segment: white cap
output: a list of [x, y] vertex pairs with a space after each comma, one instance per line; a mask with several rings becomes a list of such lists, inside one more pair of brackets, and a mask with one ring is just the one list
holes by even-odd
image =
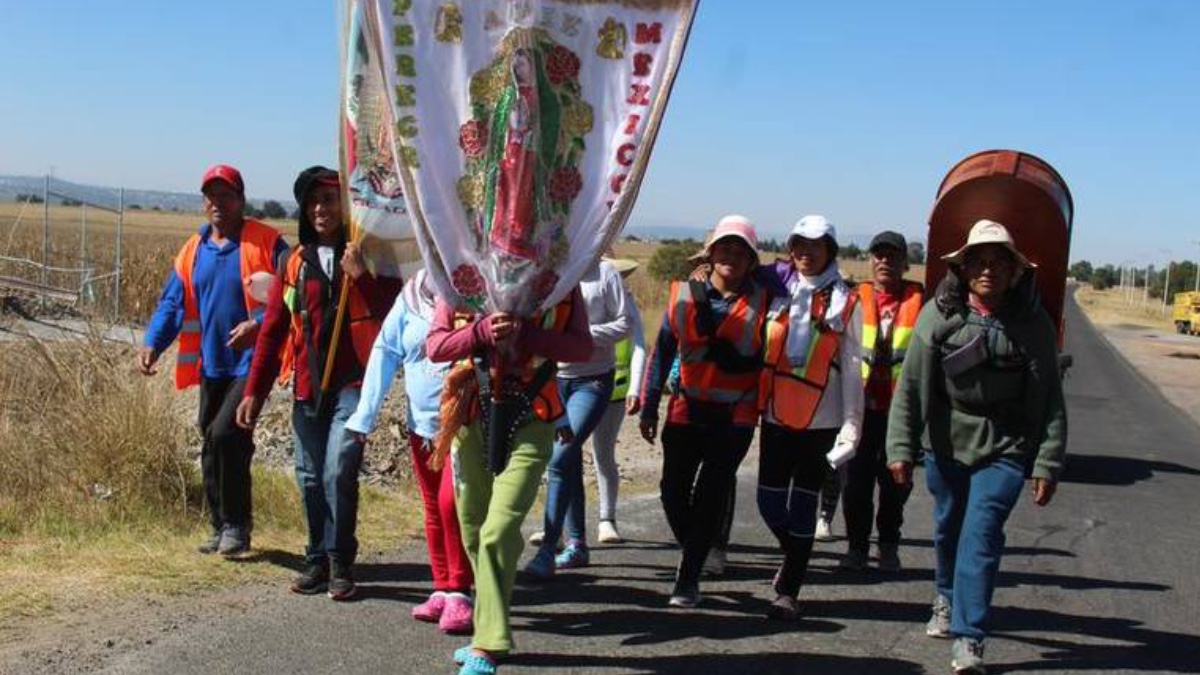
[[836, 227], [822, 215], [812, 214], [803, 217], [795, 223], [788, 238], [789, 247], [794, 238], [798, 237], [815, 241], [827, 236], [837, 243]]

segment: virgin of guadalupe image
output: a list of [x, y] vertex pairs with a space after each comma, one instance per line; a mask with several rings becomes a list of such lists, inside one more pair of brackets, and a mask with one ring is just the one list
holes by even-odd
[[494, 204], [489, 239], [494, 249], [510, 256], [532, 261], [537, 259], [534, 238], [537, 221], [537, 201], [536, 188], [539, 96], [534, 61], [528, 50], [519, 47], [512, 54], [510, 68], [511, 80], [498, 102], [493, 123], [493, 138], [503, 138], [503, 150], [498, 166], [491, 170], [495, 172]]

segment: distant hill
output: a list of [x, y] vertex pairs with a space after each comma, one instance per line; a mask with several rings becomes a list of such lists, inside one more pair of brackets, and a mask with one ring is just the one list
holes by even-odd
[[[201, 198], [198, 193], [186, 193], [125, 188], [125, 208], [136, 206], [146, 210], [157, 208], [165, 211], [198, 212], [202, 210]], [[50, 191], [75, 200], [114, 209], [118, 207], [119, 190], [115, 188], [83, 184], [52, 178], [50, 182]], [[21, 194], [43, 195], [45, 177], [0, 175], [0, 201], [13, 201]], [[293, 201], [277, 200], [290, 212], [296, 207]], [[263, 200], [251, 199], [251, 203], [260, 208]], [[59, 203], [63, 198], [52, 196], [51, 203]]]

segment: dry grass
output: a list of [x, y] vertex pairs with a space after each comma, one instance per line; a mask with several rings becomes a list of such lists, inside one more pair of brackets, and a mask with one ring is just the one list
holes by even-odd
[[1142, 295], [1140, 291], [1131, 302], [1119, 289], [1095, 290], [1089, 285], [1081, 285], [1075, 295], [1080, 306], [1093, 323], [1102, 326], [1128, 325], [1147, 328], [1153, 328], [1169, 332], [1175, 331], [1169, 307], [1164, 312], [1161, 300], [1151, 300], [1146, 304], [1142, 304]]
[[[19, 618], [72, 610], [134, 593], [196, 593], [218, 585], [242, 583], [251, 579], [286, 579], [291, 572], [283, 564], [294, 562], [305, 538], [298, 494], [291, 473], [255, 466], [255, 548], [266, 553], [255, 562], [237, 566], [193, 552], [207, 528], [195, 453], [197, 440], [192, 409], [181, 410], [167, 377], [143, 378], [131, 373], [132, 350], [94, 339], [50, 344], [33, 340], [5, 344], [0, 353], [0, 463], [6, 470], [0, 495], [0, 617]], [[359, 534], [364, 551], [389, 548], [417, 533], [419, 508], [410, 485], [400, 495], [369, 487], [363, 490]]]

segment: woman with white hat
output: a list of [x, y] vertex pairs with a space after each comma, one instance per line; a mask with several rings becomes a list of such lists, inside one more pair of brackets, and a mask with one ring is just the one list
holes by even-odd
[[785, 557], [772, 583], [775, 596], [767, 615], [791, 621], [800, 616], [798, 595], [806, 575], [816, 527], [819, 489], [829, 473], [851, 459], [858, 443], [863, 412], [863, 390], [861, 380], [861, 315], [856, 292], [842, 280], [836, 258], [838, 247], [835, 226], [821, 215], [806, 215], [795, 224], [788, 240], [790, 259], [777, 262], [774, 270], [788, 291], [771, 302], [764, 346], [766, 367], [759, 395], [762, 420], [757, 498], [760, 514], [779, 542]]
[[1053, 497], [1065, 456], [1067, 424], [1057, 357], [1055, 326], [1036, 298], [1031, 262], [1017, 249], [1009, 231], [998, 222], [979, 220], [972, 228], [964, 246], [942, 258], [949, 263], [948, 273], [917, 320], [889, 414], [887, 444], [888, 466], [897, 484], [909, 485], [925, 431], [932, 451], [925, 454], [926, 483], [934, 499], [934, 529], [936, 598], [926, 631], [931, 637], [953, 638], [952, 665], [956, 673], [984, 673], [983, 644], [993, 591], [1005, 542], [1004, 526], [1030, 474], [1035, 503], [1045, 506]]
[[658, 433], [658, 407], [675, 353], [680, 355], [680, 390], [670, 396], [666, 422], [662, 430], [663, 466], [661, 497], [669, 526], [683, 551], [669, 605], [688, 609], [700, 603], [699, 577], [736, 477], [736, 471], [748, 449], [758, 417], [757, 400], [761, 364], [762, 332], [768, 301], [768, 292], [753, 280], [751, 273], [758, 265], [757, 238], [754, 226], [744, 216], [730, 215], [720, 220], [706, 249], [713, 268], [705, 281], [672, 282], [669, 300], [644, 379], [640, 429], [643, 437], [652, 444]]

